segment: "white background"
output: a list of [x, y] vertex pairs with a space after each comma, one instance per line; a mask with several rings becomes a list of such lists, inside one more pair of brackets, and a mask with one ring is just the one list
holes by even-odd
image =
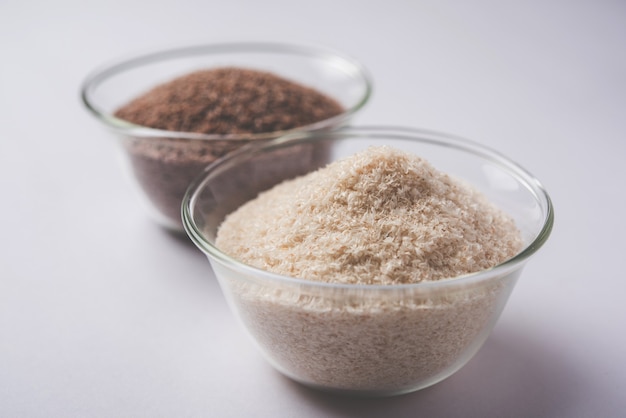
[[[626, 318], [624, 261], [626, 153], [626, 3], [622, 1], [400, 1], [285, 0], [161, 1], [105, 0], [98, 2], [0, 0], [0, 417], [218, 417], [419, 416], [452, 417], [617, 417], [626, 412]], [[115, 159], [115, 144], [81, 106], [78, 94], [81, 81], [94, 67], [123, 55], [162, 47], [233, 40], [259, 40], [313, 43], [341, 50], [363, 62], [375, 80], [374, 96], [354, 124], [386, 124], [439, 130], [481, 141], [514, 159], [540, 178], [554, 199], [557, 221], [549, 242], [529, 263], [490, 339], [476, 357], [461, 371], [434, 387], [409, 395], [383, 399], [346, 399], [305, 389], [278, 374], [260, 357], [228, 310], [205, 257], [185, 240], [174, 238], [149, 221]]]

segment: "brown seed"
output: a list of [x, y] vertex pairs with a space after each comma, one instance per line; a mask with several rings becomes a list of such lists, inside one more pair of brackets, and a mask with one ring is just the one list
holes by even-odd
[[313, 89], [266, 72], [240, 68], [228, 67], [193, 72], [158, 86], [117, 110], [115, 116], [136, 124], [162, 130], [214, 134], [237, 134], [274, 132], [302, 127], [340, 114], [343, 110], [342, 106], [333, 99]]
[[344, 111], [343, 107], [334, 99], [316, 90], [267, 72], [235, 67], [226, 67], [193, 72], [157, 86], [118, 109], [114, 116], [138, 125], [168, 131], [227, 135], [225, 134], [250, 135], [250, 140], [195, 140], [176, 138], [131, 138], [125, 143], [135, 176], [148, 197], [159, 212], [176, 225], [180, 226], [180, 206], [187, 187], [203, 168], [217, 159], [254, 139], [254, 134], [277, 132], [303, 127], [337, 116]]

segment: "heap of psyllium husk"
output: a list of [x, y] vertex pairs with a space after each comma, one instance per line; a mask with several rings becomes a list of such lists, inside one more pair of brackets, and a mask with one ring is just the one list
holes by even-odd
[[[362, 285], [401, 285], [439, 281], [488, 269], [512, 257], [521, 250], [522, 242], [514, 221], [473, 188], [437, 170], [425, 159], [385, 146], [371, 148], [306, 175], [280, 184], [245, 204], [227, 217], [219, 229], [216, 244], [222, 251], [245, 263], [267, 271], [315, 282]], [[428, 293], [408, 289], [403, 295], [381, 292], [379, 297], [353, 297], [350, 288], [328, 293], [285, 285], [234, 282], [234, 296], [251, 331], [270, 352], [276, 364], [297, 379], [317, 386], [359, 390], [410, 387], [413, 382], [431, 378], [458, 359], [459, 354], [468, 348], [500, 307], [501, 282], [471, 287], [450, 293]]]

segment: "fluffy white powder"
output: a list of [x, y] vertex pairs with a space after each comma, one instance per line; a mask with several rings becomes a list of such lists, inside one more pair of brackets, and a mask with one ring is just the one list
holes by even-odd
[[[304, 176], [281, 184], [250, 201], [228, 216], [219, 229], [216, 244], [224, 252], [246, 263], [268, 271], [315, 281], [350, 284], [405, 284], [440, 280], [489, 268], [510, 258], [520, 250], [521, 240], [513, 221], [470, 188], [437, 171], [423, 159], [386, 147], [375, 147]], [[500, 311], [515, 281], [513, 276], [467, 286], [457, 286], [442, 292], [412, 288], [399, 291], [368, 292], [360, 288], [333, 288], [244, 280], [227, 269], [219, 272], [228, 296], [250, 331], [276, 367], [297, 380], [319, 387], [379, 394], [399, 393], [428, 385], [450, 374], [481, 344]]]
[[290, 276], [325, 282], [367, 284], [397, 284], [436, 280], [487, 269], [508, 259], [519, 251], [521, 242], [513, 221], [470, 188], [437, 171], [426, 160], [386, 147], [374, 147], [302, 177], [283, 183], [246, 204], [228, 216], [218, 232], [217, 246], [232, 256], [258, 268]]

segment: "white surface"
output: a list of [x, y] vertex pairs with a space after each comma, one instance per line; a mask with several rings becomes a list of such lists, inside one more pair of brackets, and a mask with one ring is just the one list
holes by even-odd
[[[3, 195], [0, 216], [0, 417], [103, 416], [204, 416], [309, 417], [326, 416], [559, 417], [620, 416], [626, 409], [626, 348], [623, 259], [625, 254], [626, 102], [626, 3], [618, 1], [480, 2], [387, 0], [382, 2], [338, 1], [152, 1], [110, 0], [98, 2], [2, 0], [0, 6], [0, 184]], [[252, 39], [301, 41], [335, 47], [363, 61], [376, 81], [373, 99], [354, 123], [400, 125], [440, 130], [476, 139], [512, 157], [541, 179], [553, 197], [557, 220], [550, 242], [530, 261], [494, 333], [477, 356], [460, 372], [432, 388], [404, 396], [379, 400], [345, 399], [307, 390], [278, 375], [262, 360], [229, 313], [205, 257], [192, 246], [161, 231], [146, 218], [115, 162], [115, 145], [79, 104], [78, 89], [84, 76], [101, 63], [136, 51], [189, 43]]]

